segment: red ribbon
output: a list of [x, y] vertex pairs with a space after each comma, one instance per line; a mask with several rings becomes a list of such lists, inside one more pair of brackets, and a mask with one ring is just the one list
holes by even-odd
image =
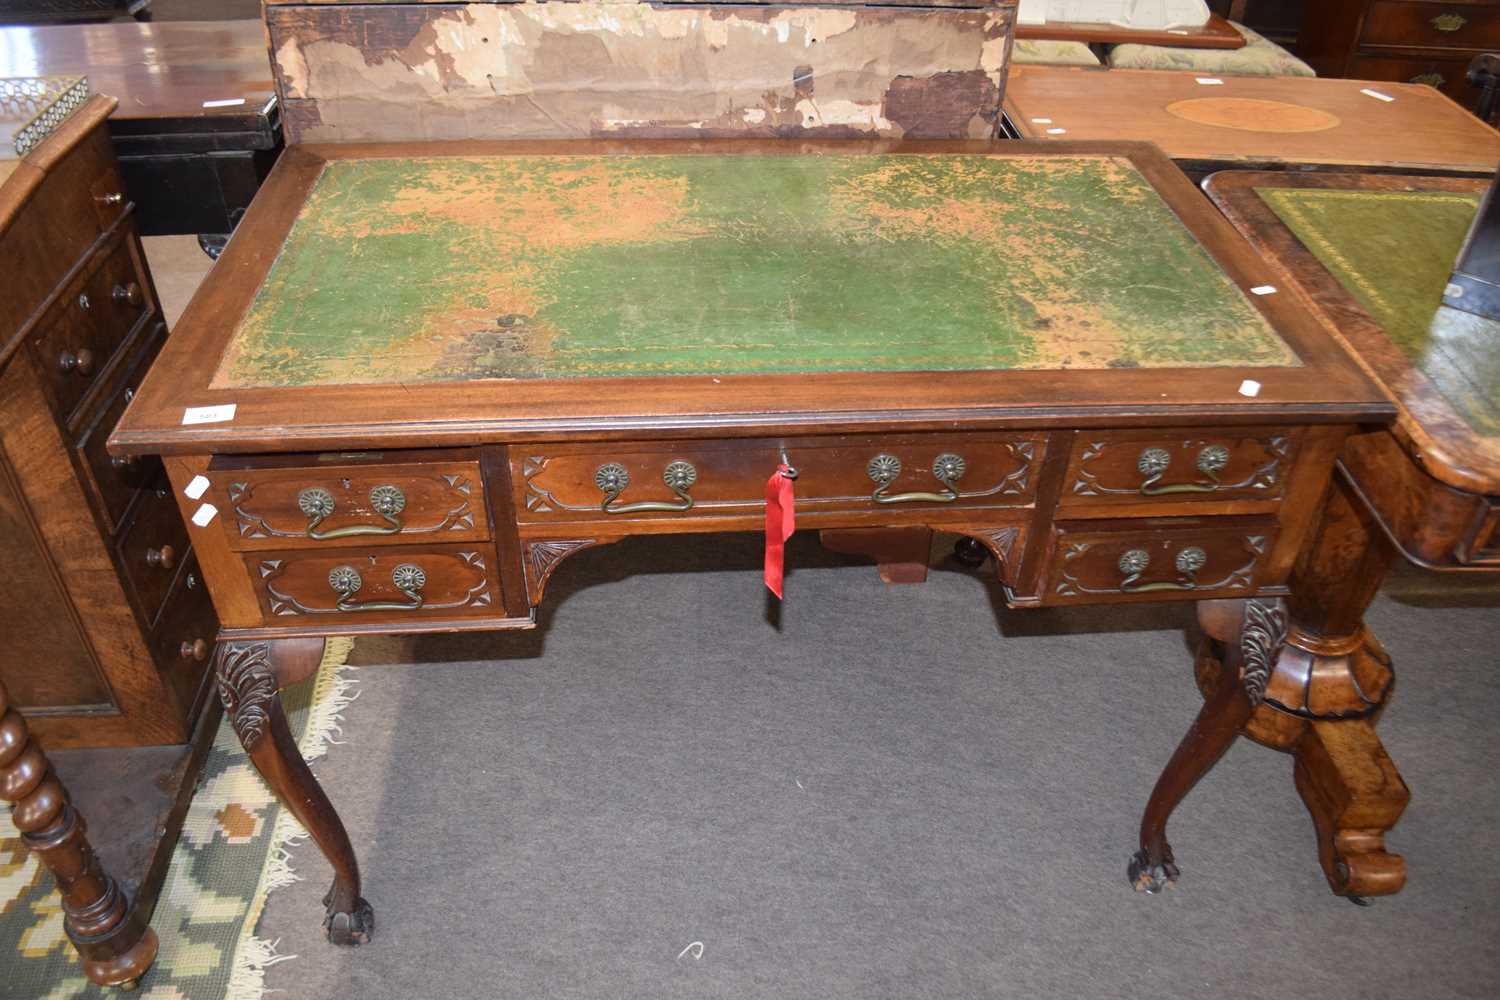
[[766, 482], [766, 511], [764, 577], [765, 584], [779, 599], [783, 597], [784, 560], [784, 545], [795, 529], [794, 495], [792, 469], [783, 462]]

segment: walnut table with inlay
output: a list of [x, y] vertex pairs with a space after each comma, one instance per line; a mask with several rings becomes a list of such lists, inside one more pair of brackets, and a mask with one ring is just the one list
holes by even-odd
[[1201, 76], [1180, 71], [1088, 69], [1024, 64], [1011, 69], [1004, 100], [1006, 125], [1019, 137], [1049, 140], [1141, 140], [1154, 142], [1191, 174], [1232, 167], [1263, 169], [1388, 170], [1423, 173], [1492, 174], [1500, 160], [1500, 135], [1438, 91], [1419, 85], [1301, 77]]

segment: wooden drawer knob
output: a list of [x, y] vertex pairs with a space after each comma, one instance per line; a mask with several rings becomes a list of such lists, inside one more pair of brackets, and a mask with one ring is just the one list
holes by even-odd
[[59, 354], [58, 361], [58, 368], [65, 373], [73, 373], [87, 377], [93, 373], [95, 361], [94, 353], [87, 349], [81, 349], [76, 352], [64, 351]]
[[186, 641], [182, 642], [179, 652], [182, 658], [200, 662], [204, 661], [207, 657], [211, 646], [204, 640], [200, 638], [190, 642]]
[[148, 566], [168, 570], [172, 569], [175, 565], [175, 552], [169, 544], [156, 549], [148, 549], [145, 554], [145, 560]]
[[119, 304], [126, 304], [133, 307], [139, 307], [143, 302], [143, 295], [139, 283], [131, 281], [123, 285], [115, 285], [112, 291], [113, 301]]

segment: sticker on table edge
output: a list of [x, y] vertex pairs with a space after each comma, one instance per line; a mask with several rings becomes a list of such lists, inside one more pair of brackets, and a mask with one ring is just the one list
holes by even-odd
[[200, 506], [192, 516], [191, 520], [196, 526], [205, 527], [215, 518], [218, 512], [217, 508], [211, 504], [205, 503]]
[[1258, 396], [1262, 387], [1260, 382], [1250, 379], [1246, 379], [1241, 382], [1238, 391], [1240, 395], [1252, 398]]
[[1214, 77], [1196, 77], [1196, 82], [1201, 85], [1212, 86], [1223, 85], [1224, 81], [1220, 78]]
[[1360, 93], [1384, 102], [1393, 102], [1397, 99], [1395, 97], [1370, 88], [1361, 88]]
[[246, 104], [246, 98], [239, 98], [203, 101], [201, 106], [206, 109], [239, 106]]
[[200, 474], [195, 476], [183, 490], [185, 496], [193, 500], [197, 500], [201, 499], [211, 485], [210, 481], [207, 477]]
[[1276, 293], [1278, 290], [1276, 286], [1267, 284], [1255, 286], [1250, 289], [1251, 293], [1258, 296], [1263, 296]]
[[185, 425], [190, 425], [223, 422], [234, 420], [237, 404], [231, 403], [208, 406], [185, 407], [181, 423]]

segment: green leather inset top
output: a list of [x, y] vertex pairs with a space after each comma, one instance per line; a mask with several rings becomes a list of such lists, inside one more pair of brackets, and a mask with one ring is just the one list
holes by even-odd
[[1441, 305], [1443, 292], [1480, 201], [1480, 195], [1455, 192], [1324, 190], [1264, 187], [1255, 190], [1281, 220], [1374, 319], [1479, 435], [1500, 435], [1500, 325]]
[[828, 155], [540, 156], [335, 160], [322, 173], [217, 373], [215, 386], [289, 386], [492, 378], [745, 373], [1294, 365], [1300, 362], [1128, 160], [1104, 156]]

